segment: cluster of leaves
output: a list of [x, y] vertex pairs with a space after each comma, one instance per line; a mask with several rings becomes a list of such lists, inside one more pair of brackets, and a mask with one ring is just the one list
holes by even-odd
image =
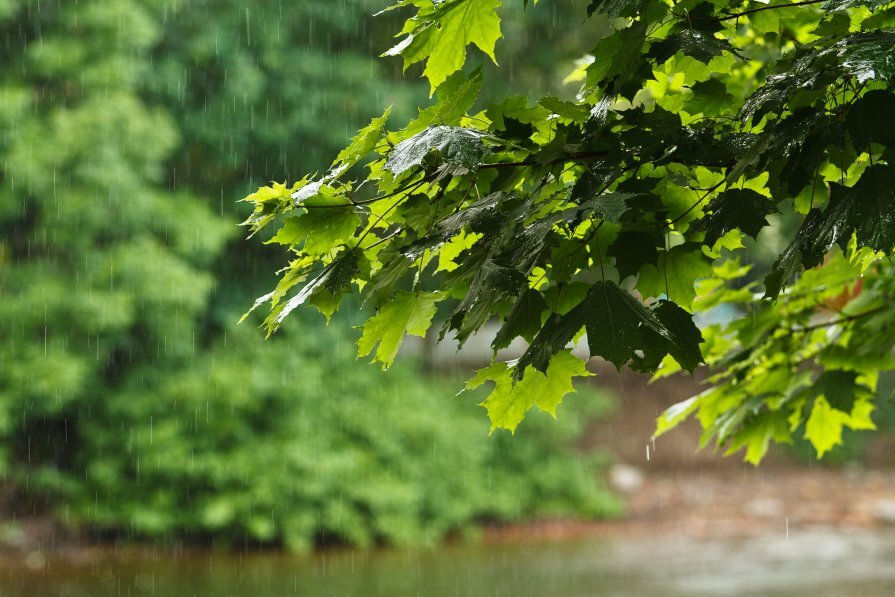
[[[585, 334], [589, 355], [643, 371], [691, 370], [704, 361], [719, 368], [718, 388], [664, 417], [661, 432], [697, 407], [708, 434], [757, 462], [770, 439], [784, 441], [801, 426], [821, 454], [837, 439], [836, 424], [868, 428], [872, 382], [868, 362], [832, 365], [811, 350], [793, 350], [807, 319], [824, 315], [828, 273], [806, 275], [796, 287], [809, 298], [793, 302], [788, 287], [804, 269], [818, 268], [836, 246], [847, 252], [851, 278], [870, 272], [895, 244], [893, 128], [886, 116], [895, 104], [895, 8], [878, 0], [790, 2], [593, 0], [586, 16], [600, 24], [592, 46], [567, 80], [581, 84], [574, 99], [480, 98], [482, 72], [462, 68], [469, 44], [493, 58], [500, 33], [499, 2], [404, 0], [394, 8], [417, 8], [387, 56], [402, 56], [405, 67], [422, 62], [437, 100], [401, 129], [388, 128], [388, 111], [361, 131], [324, 174], [262, 188], [246, 198], [256, 209], [245, 223], [254, 232], [277, 225], [268, 242], [284, 245], [292, 257], [275, 290], [255, 303], [271, 307], [265, 323], [272, 333], [294, 309], [308, 302], [330, 318], [345, 294], [357, 293], [378, 312], [364, 327], [360, 349], [389, 366], [405, 333], [421, 335], [437, 320], [443, 320], [441, 335], [463, 342], [492, 319], [502, 322], [492, 344], [496, 353], [518, 337], [529, 343], [518, 361], [493, 363], [468, 384], [496, 383], [486, 403], [493, 427], [514, 430], [531, 406], [552, 412], [585, 369], [568, 351]], [[745, 286], [737, 254], [759, 234], [782, 204], [806, 216], [798, 232], [764, 280], [764, 299]], [[770, 318], [766, 329], [738, 322], [710, 334], [694, 325], [693, 315], [723, 305], [745, 304]], [[875, 320], [850, 314], [823, 324], [854, 329]], [[791, 398], [786, 427], [779, 425], [780, 391]], [[785, 389], [764, 383], [769, 361]], [[815, 390], [807, 397], [794, 390], [798, 378]], [[845, 337], [878, 348], [866, 335]], [[886, 301], [873, 284], [868, 299]], [[830, 397], [835, 392], [851, 392], [852, 401]], [[366, 167], [363, 183], [351, 176]]]
[[[887, 308], [895, 280], [895, 272], [889, 262], [880, 262], [871, 251], [856, 251], [853, 240], [847, 256], [837, 249], [826, 260], [824, 266], [807, 271], [776, 303], [754, 299], [756, 282], [734, 288], [729, 284], [749, 269], [729, 266], [719, 279], [701, 281], [699, 302], [707, 305], [724, 303], [737, 306], [744, 315], [730, 325], [714, 324], [703, 329], [705, 358], [716, 372], [708, 380], [714, 387], [668, 409], [659, 419], [657, 434], [664, 433], [692, 414], [696, 415], [704, 429], [700, 444], [726, 445], [728, 454], [745, 447], [745, 460], [758, 464], [772, 441], [790, 443], [795, 432], [804, 426], [804, 436], [821, 456], [841, 442], [843, 429], [863, 430], [876, 428], [871, 418], [881, 371], [895, 369], [891, 348], [895, 339], [893, 313]], [[669, 366], [658, 374], [668, 375], [675, 370]]]

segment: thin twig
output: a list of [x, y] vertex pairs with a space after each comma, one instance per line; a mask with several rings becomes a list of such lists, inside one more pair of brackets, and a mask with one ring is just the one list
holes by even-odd
[[848, 323], [867, 317], [874, 315], [883, 311], [887, 308], [887, 305], [883, 305], [858, 314], [844, 316], [840, 318], [803, 327], [797, 328], [791, 328], [791, 332], [808, 332], [823, 328], [841, 324]]
[[666, 226], [670, 226], [675, 224], [691, 212], [697, 207], [705, 201], [705, 199], [720, 187], [726, 182], [726, 178], [723, 178], [722, 180], [707, 190], [705, 194], [697, 201], [689, 207], [681, 214], [672, 220], [666, 221]]
[[692, 20], [705, 21], [709, 22], [714, 21], [718, 22], [737, 19], [741, 17], [760, 12], [770, 10], [790, 8], [818, 4], [829, 1], [827, 0], [805, 0], [797, 2], [770, 6], [764, 6], [746, 10], [738, 13], [732, 13], [716, 17], [695, 17], [691, 15], [684, 16], [678, 15], [678, 18], [686, 18]]
[[308, 205], [303, 203], [295, 206], [306, 209], [339, 208], [362, 206], [391, 198], [400, 194], [419, 185], [419, 183], [428, 181], [428, 177], [418, 181], [413, 181], [402, 187], [385, 195], [379, 196], [365, 200], [354, 200], [349, 198], [349, 203], [329, 205]]

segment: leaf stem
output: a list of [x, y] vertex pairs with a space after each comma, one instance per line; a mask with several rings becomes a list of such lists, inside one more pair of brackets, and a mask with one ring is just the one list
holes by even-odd
[[705, 199], [720, 187], [726, 182], [726, 178], [723, 178], [722, 180], [710, 188], [706, 190], [705, 194], [698, 200], [685, 210], [685, 211], [675, 218], [666, 222], [666, 226], [670, 226], [675, 224], [682, 219], [705, 201]]
[[428, 176], [420, 180], [409, 182], [405, 185], [391, 192], [384, 195], [375, 197], [365, 200], [356, 200], [349, 198], [349, 203], [333, 205], [312, 205], [300, 204], [296, 206], [306, 209], [342, 208], [366, 205], [394, 197], [409, 190], [414, 190], [423, 182], [427, 182]]

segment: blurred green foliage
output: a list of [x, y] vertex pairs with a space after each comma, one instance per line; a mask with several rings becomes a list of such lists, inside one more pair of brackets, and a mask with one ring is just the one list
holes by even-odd
[[[399, 114], [425, 101], [426, 88], [374, 56], [388, 46], [394, 20], [369, 16], [385, 2], [316, 0], [191, 3], [159, 0], [98, 0], [91, 2], [1, 0], [0, 35], [4, 49], [0, 80], [0, 475], [25, 501], [49, 503], [69, 526], [127, 537], [181, 537], [227, 542], [280, 543], [298, 550], [327, 539], [357, 545], [430, 541], [484, 520], [506, 521], [540, 515], [607, 515], [617, 504], [601, 486], [594, 463], [572, 449], [594, 411], [547, 425], [535, 424], [515, 438], [491, 436], [472, 397], [450, 399], [447, 386], [405, 365], [383, 377], [376, 368], [355, 364], [349, 327], [324, 327], [321, 319], [296, 319], [281, 336], [265, 343], [259, 330], [234, 324], [278, 262], [267, 250], [240, 243], [236, 199], [263, 176], [289, 177], [325, 163], [365, 120], [391, 102]], [[517, 68], [519, 81], [559, 77], [550, 61], [544, 70]], [[534, 40], [551, 11], [541, 11], [531, 24]], [[605, 407], [606, 399], [593, 395], [570, 400]]]
[[[449, 533], [466, 529], [478, 521], [508, 521], [565, 514], [604, 516], [617, 511], [617, 503], [593, 481], [595, 460], [575, 456], [569, 443], [583, 431], [578, 423], [555, 425], [549, 420], [516, 438], [486, 435], [479, 411], [467, 401], [451, 400], [445, 389], [449, 382], [425, 381], [412, 368], [400, 367], [385, 376], [373, 368], [355, 365], [347, 331], [313, 325], [315, 333], [296, 342], [295, 335], [265, 344], [252, 341], [254, 330], [239, 330], [213, 349], [182, 370], [169, 373], [153, 389], [135, 389], [126, 401], [116, 400], [81, 425], [80, 433], [91, 438], [91, 449], [75, 465], [90, 477], [89, 494], [80, 480], [48, 470], [38, 482], [67, 496], [66, 515], [100, 529], [127, 530], [138, 536], [183, 536], [215, 539], [218, 543], [281, 542], [298, 551], [321, 541], [365, 546], [375, 542], [406, 544], [437, 541]], [[594, 404], [607, 404], [597, 396], [588, 396]]]

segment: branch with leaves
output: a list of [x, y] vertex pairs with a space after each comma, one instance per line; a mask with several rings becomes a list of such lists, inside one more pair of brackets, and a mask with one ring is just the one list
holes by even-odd
[[[495, 356], [519, 337], [529, 346], [516, 362], [495, 361], [466, 384], [471, 389], [490, 381], [495, 387], [484, 403], [494, 428], [514, 430], [532, 407], [552, 413], [587, 370], [570, 349], [583, 340], [590, 356], [661, 376], [709, 364], [713, 388], [662, 415], [659, 434], [695, 412], [705, 428], [704, 444], [711, 440], [758, 463], [771, 441], [787, 441], [801, 429], [821, 454], [837, 442], [842, 427], [869, 428], [878, 371], [893, 367], [889, 300], [895, 275], [884, 261], [895, 245], [895, 127], [887, 115], [895, 112], [895, 6], [878, 0], [831, 0], [789, 3], [593, 0], [586, 11], [601, 32], [568, 80], [579, 85], [570, 98], [481, 97], [483, 71], [464, 69], [470, 45], [494, 60], [501, 35], [498, 0], [402, 0], [390, 9], [415, 9], [387, 56], [401, 56], [406, 68], [421, 62], [436, 100], [400, 129], [388, 128], [389, 111], [360, 131], [323, 176], [265, 187], [246, 198], [256, 209], [245, 223], [254, 233], [276, 226], [268, 242], [283, 245], [292, 257], [275, 290], [255, 303], [270, 309], [264, 323], [272, 333], [293, 309], [308, 303], [330, 318], [346, 294], [358, 294], [374, 313], [363, 327], [358, 353], [390, 366], [406, 334], [423, 335], [439, 321], [442, 337], [464, 342], [490, 322], [500, 323], [492, 344]], [[803, 221], [762, 280], [740, 263], [746, 249], [780, 210], [796, 211]], [[693, 317], [722, 307], [744, 315], [723, 325], [697, 326]], [[847, 296], [833, 318], [826, 306]], [[883, 354], [861, 360], [846, 355]]]

